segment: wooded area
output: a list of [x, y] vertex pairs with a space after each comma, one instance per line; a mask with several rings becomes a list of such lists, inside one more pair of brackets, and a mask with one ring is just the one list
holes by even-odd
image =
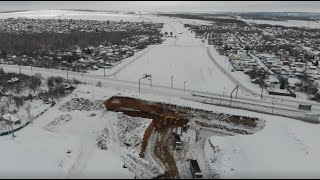
[[66, 50], [67, 49], [72, 49], [76, 46], [80, 46], [80, 48], [84, 48], [90, 46], [105, 45], [109, 43], [117, 45], [127, 44], [126, 43], [125, 39], [137, 35], [155, 35], [159, 33], [158, 31], [136, 31], [131, 31], [101, 32], [74, 32], [66, 34], [59, 33], [53, 32], [33, 33], [31, 34], [27, 33], [23, 33], [17, 34], [5, 32], [0, 32], [0, 49], [5, 52], [5, 54], [28, 55], [35, 51], [46, 51], [50, 50], [52, 51], [60, 49]]

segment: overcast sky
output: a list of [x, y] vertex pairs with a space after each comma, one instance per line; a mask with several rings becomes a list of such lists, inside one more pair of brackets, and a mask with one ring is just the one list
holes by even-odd
[[0, 1], [0, 11], [15, 10], [29, 10], [52, 9], [82, 9], [105, 10], [117, 10], [150, 11], [216, 11], [220, 12], [225, 11], [235, 11], [239, 12], [244, 11], [256, 11], [299, 12], [320, 12], [320, 1]]

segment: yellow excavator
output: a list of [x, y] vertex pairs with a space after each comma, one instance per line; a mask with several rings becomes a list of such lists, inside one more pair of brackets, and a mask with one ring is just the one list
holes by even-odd
[[176, 121], [180, 120], [179, 119], [179, 117], [172, 116], [168, 115], [169, 116], [165, 116], [165, 120], [164, 124], [167, 124], [167, 121], [172, 122], [170, 123], [176, 124]]

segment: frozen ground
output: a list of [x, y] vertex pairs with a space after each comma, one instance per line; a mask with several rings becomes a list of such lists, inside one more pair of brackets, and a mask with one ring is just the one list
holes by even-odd
[[279, 25], [289, 27], [300, 27], [304, 28], [319, 29], [320, 27], [320, 22], [314, 21], [307, 22], [309, 21], [295, 20], [279, 21], [263, 20], [259, 20], [245, 19], [239, 18], [239, 19], [244, 21], [248, 23], [265, 24], [275, 25]]
[[[133, 131], [127, 138], [121, 138], [121, 132], [125, 132], [123, 128], [133, 123], [125, 123], [125, 126], [119, 125], [119, 119], [122, 119], [121, 114], [99, 110], [95, 108], [80, 111], [74, 109], [82, 106], [71, 104], [69, 106], [62, 106], [73, 98], [81, 97], [97, 103], [102, 99], [107, 99], [111, 96], [120, 93], [125, 96], [141, 98], [147, 100], [164, 102], [216, 111], [219, 112], [230, 113], [229, 108], [217, 107], [175, 98], [150, 94], [138, 94], [127, 90], [110, 88], [99, 88], [88, 85], [80, 85], [75, 91], [37, 119], [29, 126], [16, 133], [16, 138], [12, 140], [11, 136], [0, 137], [0, 158], [8, 163], [2, 165], [0, 169], [1, 177], [7, 177], [15, 172], [15, 177], [47, 177], [68, 178], [77, 177], [116, 178], [151, 177], [162, 170], [151, 160], [145, 161], [138, 158], [138, 149], [128, 149], [123, 145], [123, 141], [127, 141], [135, 137], [141, 137], [143, 130], [148, 124], [144, 122], [137, 127], [143, 128]], [[225, 155], [213, 154], [207, 147], [204, 159], [209, 159], [216, 156], [221, 159], [221, 168], [234, 168], [237, 173], [244, 176], [247, 171], [254, 173], [250, 167], [254, 166], [257, 170], [270, 167], [271, 158], [279, 167], [293, 166], [293, 168], [287, 167], [287, 171], [292, 172], [299, 167], [301, 172], [309, 167], [311, 173], [319, 169], [315, 163], [320, 159], [315, 152], [320, 151], [316, 141], [320, 131], [318, 125], [308, 124], [290, 119], [265, 115], [239, 110], [232, 110], [232, 114], [259, 117], [267, 120], [265, 129], [255, 134], [246, 136], [238, 136], [211, 137], [213, 143], [221, 148]], [[96, 139], [106, 126], [113, 134], [107, 146], [108, 150], [100, 150], [96, 144]], [[210, 177], [210, 174], [223, 171], [215, 167], [213, 172], [205, 165], [210, 163], [205, 161], [200, 163], [200, 168], [204, 170], [206, 177]], [[227, 147], [235, 145], [239, 149], [238, 160], [231, 157], [229, 161], [222, 159], [231, 156], [230, 151]], [[129, 169], [122, 168], [123, 161], [129, 166], [133, 164], [132, 158], [139, 162], [130, 168], [137, 167], [134, 175]], [[248, 169], [238, 168], [237, 164], [248, 164]], [[224, 176], [232, 176], [232, 172], [225, 171]], [[194, 147], [199, 151], [197, 155], [203, 154], [202, 149]], [[256, 160], [261, 154], [260, 160], [266, 160], [265, 162]], [[185, 135], [185, 142], [191, 135]], [[204, 144], [209, 142], [203, 140], [200, 145]], [[60, 123], [51, 123], [54, 121], [60, 121]], [[190, 177], [186, 173], [183, 177]], [[68, 107], [73, 107], [71, 112]], [[191, 156], [186, 154], [186, 158]], [[183, 166], [179, 170], [187, 167]], [[292, 161], [296, 162], [294, 166]], [[182, 170], [187, 173], [187, 170]]]
[[[13, 140], [11, 136], [6, 136], [0, 137], [0, 158], [4, 163], [0, 166], [0, 178], [10, 177], [11, 178], [16, 177], [31, 178], [29, 177], [44, 178], [72, 178], [76, 177], [115, 178], [133, 178], [134, 174], [127, 169], [122, 168], [123, 164], [118, 151], [107, 150], [103, 151], [99, 149], [96, 144], [96, 139], [101, 130], [107, 125], [108, 119], [115, 116], [106, 116], [105, 111], [101, 110], [90, 109], [90, 111], [78, 110], [68, 111], [66, 107], [62, 105], [74, 98], [78, 96], [95, 100], [101, 100], [102, 97], [93, 93], [89, 94], [78, 92], [67, 97], [54, 106], [28, 126], [21, 130], [15, 133], [16, 136]], [[103, 94], [108, 96], [108, 93]]]
[[[194, 34], [184, 28], [182, 23], [175, 19], [166, 18], [162, 18], [162, 22], [166, 23], [163, 31], [169, 32], [173, 31], [174, 37], [176, 34], [177, 39], [169, 37], [163, 44], [151, 49], [145, 54], [124, 69], [113, 75], [113, 77], [117, 79], [137, 82], [142, 76], [142, 74], [152, 74], [152, 84], [162, 86], [171, 87], [171, 76], [173, 76], [173, 87], [183, 89], [184, 87], [184, 83], [186, 80], [186, 89], [208, 92], [213, 92], [222, 94], [224, 92], [230, 92], [235, 86], [223, 72], [221, 72], [209, 58], [206, 52], [206, 43], [201, 41], [201, 39], [196, 39]], [[149, 80], [142, 80], [147, 84]]]
[[[216, 136], [212, 137], [206, 142], [205, 147], [206, 156], [211, 162], [208, 163], [211, 169], [212, 169], [223, 178], [316, 178], [320, 176], [318, 163], [320, 159], [318, 153], [320, 149], [319, 143], [314, 143], [319, 132], [319, 126], [296, 121], [289, 122], [287, 118], [280, 118], [261, 116], [263, 118], [267, 119], [267, 126], [261, 131], [249, 136], [242, 135], [230, 136]], [[211, 142], [215, 149], [216, 153], [210, 145]]]
[[31, 10], [29, 11], [14, 12], [6, 13], [0, 13], [0, 17], [1, 19], [8, 18], [17, 18], [21, 17], [28, 18], [52, 19], [82, 19], [97, 20], [101, 20], [108, 21], [106, 20], [119, 21], [123, 20], [126, 21], [145, 21], [145, 19], [141, 19], [139, 15], [131, 14], [118, 13], [106, 12], [94, 12], [84, 11], [62, 10], [37, 10], [35, 11]]
[[[164, 102], [193, 107], [224, 113], [230, 113], [231, 109], [193, 102], [170, 96], [162, 96], [149, 93], [138, 94], [134, 91], [126, 90], [119, 88], [100, 88], [88, 85], [80, 85], [73, 93], [59, 102], [38, 118], [30, 125], [16, 133], [17, 138], [13, 139], [9, 136], [0, 137], [0, 159], [4, 162], [0, 166], [0, 178], [10, 177], [65, 178], [89, 177], [100, 178], [132, 178], [136, 176], [142, 178], [151, 177], [158, 174], [161, 170], [152, 159], [152, 154], [146, 152], [148, 160], [138, 159], [138, 148], [125, 148], [123, 140], [135, 138], [138, 143], [144, 129], [148, 123], [148, 119], [139, 119], [145, 123], [138, 124], [139, 128], [123, 139], [119, 138], [125, 133], [123, 126], [119, 125], [118, 120], [124, 117], [120, 114], [97, 109], [67, 111], [66, 106], [62, 106], [73, 98], [81, 97], [92, 101], [99, 100], [104, 100], [119, 93], [126, 96], [135, 97], [147, 100]], [[214, 152], [207, 139], [203, 139], [194, 146], [197, 159], [201, 160], [200, 167], [204, 173], [205, 177], [209, 178], [213, 174], [218, 174], [222, 177], [270, 177], [271, 175], [279, 177], [298, 177], [297, 174], [306, 177], [319, 177], [320, 167], [316, 164], [320, 161], [318, 153], [320, 149], [318, 139], [320, 134], [319, 125], [309, 124], [291, 119], [232, 109], [232, 114], [257, 117], [266, 119], [266, 127], [261, 131], [252, 135], [219, 136], [214, 136], [209, 139], [214, 146], [218, 146], [221, 151]], [[183, 25], [178, 22], [164, 18], [160, 20], [168, 22], [165, 29], [175, 31], [174, 35], [178, 33], [178, 39], [170, 38], [162, 45], [153, 48], [145, 55], [117, 73], [116, 78], [137, 81], [141, 74], [153, 71], [152, 75], [154, 83], [170, 86], [170, 75], [174, 76], [173, 86], [183, 88], [183, 81], [189, 80], [186, 87], [190, 89], [200, 89], [204, 91], [211, 91], [222, 92], [221, 84], [226, 85], [226, 91], [230, 91], [234, 85], [223, 72], [219, 71], [207, 56], [205, 45], [199, 40], [194, 39], [190, 33], [184, 31]], [[96, 146], [96, 141], [107, 126], [111, 139], [107, 138], [107, 150], [101, 150]], [[178, 169], [185, 173], [183, 177], [190, 177], [189, 170], [178, 163]], [[182, 138], [187, 142], [193, 142], [194, 130]], [[133, 124], [129, 119], [125, 126]], [[124, 162], [128, 165], [126, 169], [122, 167]], [[212, 164], [211, 159], [215, 159], [216, 163]], [[185, 155], [186, 159], [192, 155]]]

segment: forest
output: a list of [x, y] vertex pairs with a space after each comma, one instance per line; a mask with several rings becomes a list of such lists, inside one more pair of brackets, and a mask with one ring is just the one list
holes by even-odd
[[157, 31], [137, 31], [134, 30], [130, 31], [125, 31], [103, 32], [82, 32], [60, 33], [53, 32], [31, 33], [18, 33], [20, 34], [5, 32], [0, 32], [0, 48], [5, 54], [28, 55], [35, 51], [54, 51], [60, 49], [67, 50], [74, 49], [75, 46], [78, 46], [82, 49], [89, 46], [94, 46], [110, 44], [118, 45], [122, 45], [127, 43], [124, 39], [139, 35], [150, 35], [148, 36], [157, 35], [161, 32]]

